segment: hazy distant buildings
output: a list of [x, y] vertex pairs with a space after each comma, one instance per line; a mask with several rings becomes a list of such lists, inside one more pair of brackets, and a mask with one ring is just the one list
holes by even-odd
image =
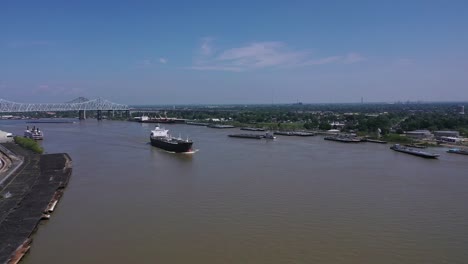
[[464, 115], [465, 114], [464, 110], [464, 106], [463, 105], [459, 105], [461, 106], [458, 106], [457, 111], [458, 113]]

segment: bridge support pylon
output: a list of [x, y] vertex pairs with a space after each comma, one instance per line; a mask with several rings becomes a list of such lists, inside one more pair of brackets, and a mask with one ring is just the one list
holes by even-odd
[[85, 110], [79, 110], [79, 120], [85, 120], [86, 119], [86, 115]]
[[102, 120], [102, 110], [97, 110], [97, 120], [100, 121]]

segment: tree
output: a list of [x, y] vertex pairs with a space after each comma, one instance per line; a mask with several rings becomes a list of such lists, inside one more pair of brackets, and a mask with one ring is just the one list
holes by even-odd
[[321, 122], [319, 125], [319, 129], [322, 130], [330, 130], [332, 128], [330, 124], [327, 122]]

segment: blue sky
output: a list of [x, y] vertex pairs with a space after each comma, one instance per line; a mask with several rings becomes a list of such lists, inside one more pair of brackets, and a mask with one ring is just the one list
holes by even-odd
[[288, 103], [292, 102], [321, 103], [358, 102], [363, 97], [365, 101], [468, 101], [468, 1], [203, 1], [0, 1], [0, 98], [21, 102], [64, 102], [82, 95], [89, 98], [103, 97], [119, 103], [134, 104], [273, 103]]

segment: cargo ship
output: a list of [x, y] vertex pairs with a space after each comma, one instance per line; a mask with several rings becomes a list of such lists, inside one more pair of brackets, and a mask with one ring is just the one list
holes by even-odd
[[181, 153], [191, 152], [192, 150], [193, 141], [188, 139], [185, 140], [180, 138], [175, 138], [169, 135], [168, 130], [161, 128], [157, 125], [154, 130], [151, 130], [150, 139], [152, 147], [153, 146], [170, 152]]
[[394, 145], [389, 148], [392, 149], [392, 150], [404, 153], [421, 157], [426, 158], [435, 158], [439, 157], [439, 154], [436, 154], [414, 149], [397, 144]]

